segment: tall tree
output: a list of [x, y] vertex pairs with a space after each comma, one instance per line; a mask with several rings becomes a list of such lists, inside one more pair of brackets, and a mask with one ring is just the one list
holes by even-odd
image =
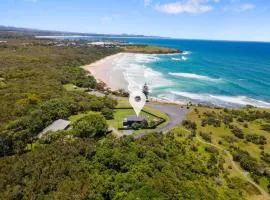
[[149, 88], [147, 84], [145, 83], [143, 87], [143, 90], [142, 91], [145, 95], [147, 100], [148, 100], [149, 94]]

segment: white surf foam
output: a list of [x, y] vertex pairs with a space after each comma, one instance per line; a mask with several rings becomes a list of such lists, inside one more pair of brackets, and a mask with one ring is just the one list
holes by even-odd
[[177, 61], [181, 61], [183, 59], [179, 58], [170, 58], [173, 60]]
[[185, 51], [181, 54], [184, 55], [189, 55], [193, 52], [189, 51]]
[[157, 56], [159, 55], [151, 54], [133, 54], [134, 58], [133, 62], [134, 61], [136, 61], [138, 63], [149, 63], [156, 62], [160, 60], [162, 60]]
[[185, 56], [181, 56], [181, 58], [178, 58], [172, 57], [171, 60], [178, 61], [185, 61], [189, 59]]
[[148, 67], [144, 64], [151, 62], [154, 62], [160, 58], [154, 55], [142, 54], [127, 54], [114, 62], [114, 68], [117, 70], [121, 70], [123, 74], [124, 78], [128, 84], [126, 87], [129, 91], [141, 90], [143, 85], [146, 83], [148, 84], [150, 89], [171, 85], [172, 85], [172, 82], [164, 78], [163, 74]]
[[182, 56], [182, 60], [186, 61], [187, 60], [189, 59], [185, 56]]
[[257, 107], [266, 108], [270, 108], [270, 103], [268, 102], [263, 101], [254, 99], [244, 96], [225, 96], [219, 95], [205, 94], [201, 94], [186, 92], [175, 91], [171, 91], [171, 93], [188, 99], [198, 101], [196, 102], [203, 103], [201, 102], [213, 104], [219, 106], [242, 106], [251, 105]]
[[167, 74], [174, 76], [186, 78], [195, 79], [210, 81], [219, 81], [223, 79], [217, 79], [206, 76], [196, 74], [190, 73], [174, 73], [170, 72]]

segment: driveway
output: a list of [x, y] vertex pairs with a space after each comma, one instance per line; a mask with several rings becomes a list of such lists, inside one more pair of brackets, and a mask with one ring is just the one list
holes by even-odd
[[149, 107], [158, 110], [161, 112], [166, 113], [169, 118], [169, 120], [167, 124], [163, 127], [155, 130], [153, 132], [149, 132], [140, 134], [134, 134], [133, 137], [135, 138], [139, 138], [152, 133], [155, 132], [161, 132], [165, 133], [171, 130], [177, 126], [184, 120], [186, 115], [190, 110], [191, 109], [183, 108], [182, 108], [178, 105], [160, 104], [154, 103], [150, 103], [146, 105]]

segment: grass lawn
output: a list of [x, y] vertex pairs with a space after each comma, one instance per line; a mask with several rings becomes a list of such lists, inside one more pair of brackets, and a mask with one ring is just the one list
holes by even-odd
[[[113, 123], [113, 125], [111, 124], [113, 127], [117, 128], [122, 127], [122, 122], [125, 117], [131, 115], [135, 115], [135, 113], [129, 103], [128, 99], [120, 99], [122, 100], [118, 100], [118, 106], [117, 104], [116, 108], [130, 108], [128, 112], [124, 114], [120, 113], [115, 115], [115, 120], [110, 120], [115, 122], [111, 122], [109, 123]], [[163, 113], [158, 110], [145, 106], [143, 110], [141, 113], [141, 116], [146, 116], [146, 118], [148, 114], [144, 112], [143, 111], [145, 111], [153, 114], [157, 116], [166, 120], [166, 121], [158, 126], [157, 129], [162, 127], [166, 125], [167, 124], [169, 120], [168, 116], [164, 113]], [[154, 130], [148, 129], [140, 129], [142, 130], [138, 130], [134, 131], [134, 134], [138, 134], [146, 132], [151, 132]], [[154, 118], [151, 114], [149, 119], [151, 120], [151, 117]], [[120, 117], [120, 119], [116, 119], [119, 117]]]
[[89, 111], [84, 113], [80, 113], [76, 115], [74, 115], [69, 117], [69, 121], [71, 122], [71, 126], [73, 124], [78, 120], [90, 114], [91, 113], [93, 113], [93, 111]]
[[[112, 120], [108, 120], [108, 124], [114, 127], [115, 128], [123, 128], [123, 119], [129, 116], [133, 116], [136, 115], [133, 109], [131, 108], [129, 109], [115, 109], [114, 115], [114, 119]], [[153, 117], [155, 116], [150, 115], [147, 113], [143, 111], [141, 111], [140, 116], [146, 117], [148, 121], [157, 120], [158, 118]]]
[[87, 90], [87, 88], [82, 88], [78, 87], [73, 84], [65, 84], [64, 86], [63, 84], [64, 89], [68, 91], [78, 91], [83, 92]]
[[132, 108], [128, 100], [128, 98], [124, 99], [118, 100], [118, 104], [117, 104], [116, 108]]

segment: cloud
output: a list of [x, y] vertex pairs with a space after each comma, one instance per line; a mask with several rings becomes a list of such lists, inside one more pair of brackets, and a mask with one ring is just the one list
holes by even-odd
[[220, 1], [218, 0], [184, 0], [182, 1], [175, 2], [173, 3], [161, 4], [157, 4], [155, 7], [156, 10], [169, 14], [191, 13], [195, 13], [193, 14], [199, 13], [203, 13], [208, 12], [214, 9], [214, 7], [208, 2], [214, 2], [216, 3]]

